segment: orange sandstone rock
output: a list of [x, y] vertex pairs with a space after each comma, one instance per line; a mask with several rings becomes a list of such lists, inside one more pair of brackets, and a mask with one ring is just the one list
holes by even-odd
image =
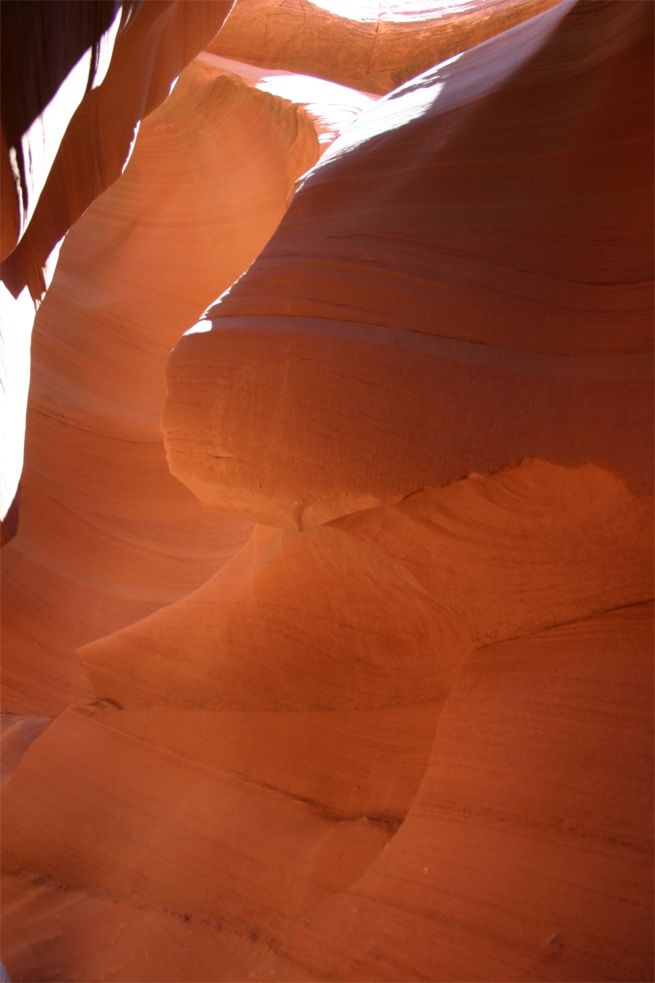
[[[39, 313], [22, 529], [7, 549], [11, 655], [6, 667], [11, 707], [3, 748], [11, 769], [3, 807], [4, 959], [15, 979], [188, 980], [648, 980], [653, 966], [652, 899], [652, 542], [648, 339], [650, 6], [638, 3], [561, 3], [506, 31], [525, 4], [473, 3], [450, 20], [460, 53], [380, 100], [330, 87], [288, 99], [299, 38], [320, 75], [319, 39], [345, 38], [333, 59], [339, 82], [360, 56], [353, 28], [307, 4], [263, 5], [238, 2], [223, 36], [184, 73], [171, 97], [143, 125], [131, 164], [69, 234], [50, 293]], [[166, 356], [181, 328], [223, 290], [220, 299], [171, 355], [164, 429], [170, 468], [213, 511], [206, 511], [167, 473], [157, 428]], [[424, 54], [403, 48], [417, 22], [385, 29], [411, 74]], [[295, 182], [347, 119], [360, 112], [306, 178], [271, 242]], [[398, 66], [391, 55], [362, 73], [385, 90]], [[230, 58], [261, 59], [264, 49], [279, 71], [239, 66]], [[251, 50], [242, 20], [245, 11], [268, 11], [251, 25]], [[478, 30], [495, 38], [461, 54]], [[41, 712], [58, 716], [38, 737]], [[36, 595], [50, 618], [34, 618]], [[287, 56], [271, 41], [286, 36]]]
[[[163, 101], [179, 72], [214, 35], [230, 10], [229, 0], [197, 0], [193, 3], [98, 0], [91, 3], [85, 2], [5, 3], [2, 8], [2, 139], [0, 147], [2, 259], [0, 298], [0, 523], [4, 520], [16, 498], [22, 465], [25, 410], [29, 379], [29, 342], [34, 313], [52, 279], [62, 238], [91, 202], [118, 178], [128, 160], [141, 119]], [[2, 539], [10, 538], [17, 523], [12, 515]]]
[[625, 477], [636, 490], [651, 487], [650, 405], [652, 400], [649, 265], [652, 252], [649, 83], [652, 58], [649, 4], [562, 4], [410, 82], [361, 116], [331, 147], [305, 181], [279, 230], [252, 268], [180, 343], [171, 360], [164, 428], [170, 467], [202, 500], [264, 522], [302, 527], [477, 471], [486, 472], [529, 455], [572, 466], [591, 461]]
[[[652, 711], [649, 590], [650, 510], [615, 479], [593, 467], [570, 471], [535, 461], [488, 478], [474, 477], [444, 490], [424, 491], [394, 509], [379, 509], [304, 533], [263, 530], [207, 585], [174, 605], [85, 649], [83, 656], [98, 696], [96, 704], [65, 711], [28, 753], [6, 794], [4, 849], [10, 899], [7, 960], [20, 974], [46, 968], [33, 946], [57, 917], [64, 940], [56, 946], [57, 977], [192, 979], [551, 979], [644, 978], [649, 961], [649, 715]], [[101, 940], [104, 956], [77, 941], [83, 923]], [[18, 924], [25, 904], [33, 914], [32, 945], [26, 945]], [[169, 924], [177, 940], [174, 964], [157, 941]], [[62, 915], [61, 892], [71, 899]]]
[[236, 76], [262, 91], [294, 103], [302, 107], [315, 126], [322, 152], [364, 111], [370, 108], [377, 99], [375, 95], [312, 76], [256, 66], [215, 55], [208, 50], [199, 55], [197, 60], [221, 72]]
[[437, 0], [401, 0], [381, 3], [375, 0], [270, 0], [236, 0], [225, 26], [208, 47], [217, 54], [255, 64], [321, 76], [339, 83], [382, 95], [444, 59], [472, 47], [553, 5], [556, 0], [465, 0], [454, 4]]
[[51, 722], [50, 718], [46, 717], [26, 716], [2, 713], [0, 717], [0, 787], [4, 786], [9, 780], [20, 762], [26, 750]]
[[259, 978], [370, 980], [647, 980], [652, 970], [652, 743], [648, 737], [652, 715], [652, 605], [638, 605], [478, 650], [461, 671], [437, 725], [431, 761], [409, 815], [392, 841], [354, 884], [314, 911], [283, 946], [281, 954], [257, 966]]
[[[294, 180], [317, 159], [318, 143], [312, 123], [299, 107], [256, 89], [203, 63], [193, 63], [182, 75], [171, 98], [144, 122], [132, 161], [121, 178], [85, 214], [68, 236], [52, 287], [37, 316], [26, 470], [23, 483], [21, 529], [2, 557], [5, 611], [3, 674], [5, 707], [16, 712], [57, 713], [87, 692], [74, 648], [135, 620], [190, 591], [206, 580], [248, 535], [248, 524], [208, 512], [169, 474], [161, 443], [158, 414], [165, 397], [165, 361], [179, 334], [179, 325], [192, 319], [252, 261], [280, 221]], [[34, 618], [35, 591], [45, 616]]]

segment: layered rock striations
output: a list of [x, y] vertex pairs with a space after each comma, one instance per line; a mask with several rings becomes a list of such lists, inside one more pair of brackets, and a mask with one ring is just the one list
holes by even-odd
[[236, 0], [228, 21], [208, 47], [217, 54], [251, 63], [315, 75], [377, 94], [384, 94], [450, 56], [472, 47], [553, 5], [556, 0], [466, 0], [453, 3], [440, 0], [356, 0], [345, 5], [338, 0]]
[[[283, 214], [294, 180], [316, 160], [319, 146], [313, 125], [302, 109], [200, 61], [183, 73], [170, 99], [145, 121], [133, 158], [123, 176], [95, 202], [71, 232], [63, 248], [55, 280], [37, 316], [26, 466], [23, 482], [20, 532], [3, 553], [5, 623], [3, 670], [5, 708], [15, 712], [57, 713], [80, 696], [84, 682], [74, 650], [80, 645], [145, 615], [201, 584], [249, 533], [249, 524], [205, 511], [167, 470], [158, 420], [165, 395], [165, 362], [183, 324], [192, 319], [255, 258]], [[42, 604], [43, 618], [34, 619], [34, 593]]]
[[[376, 20], [346, 20], [315, 4], [238, 0], [223, 28], [142, 126], [126, 172], [85, 213], [66, 238], [51, 289], [38, 312], [20, 531], [3, 553], [5, 768], [3, 827], [4, 960], [16, 980], [648, 980], [652, 975], [653, 677], [650, 289], [652, 270], [652, 7], [638, 2], [475, 3], [451, 10], [397, 3]], [[184, 328], [220, 294], [201, 320], [175, 344]]]
[[[5, 797], [5, 868], [14, 964], [33, 979], [54, 959], [58, 973], [101, 979], [108, 968], [121, 979], [478, 979], [646, 979], [649, 965], [652, 616], [648, 501], [631, 496], [621, 481], [596, 468], [570, 469], [530, 461], [488, 478], [475, 477], [303, 532], [262, 530], [201, 589], [140, 623], [86, 647], [81, 654], [98, 697], [95, 704], [67, 709], [26, 756]], [[56, 919], [60, 937], [42, 953], [20, 940], [18, 925], [27, 917], [41, 939]], [[90, 927], [99, 934], [93, 950], [83, 939]], [[54, 767], [61, 777], [55, 788], [47, 778]]]
[[93, 200], [118, 178], [130, 155], [141, 119], [163, 102], [180, 71], [214, 35], [230, 10], [229, 0], [200, 0], [191, 4], [159, 0], [142, 4], [139, 0], [74, 0], [64, 3], [23, 3], [10, 0], [2, 8], [2, 142], [0, 149], [2, 204], [2, 279], [0, 285], [0, 376], [2, 383], [0, 410], [0, 522], [14, 508], [4, 532], [5, 540], [15, 533], [18, 489], [23, 457], [24, 420], [29, 378], [30, 336], [35, 312], [52, 280], [62, 238]]
[[487, 472], [528, 455], [574, 466], [590, 460], [624, 477], [636, 490], [648, 489], [653, 467], [647, 418], [652, 397], [650, 355], [651, 149], [649, 7], [642, 4], [603, 5], [559, 6], [406, 84], [361, 117], [331, 148], [304, 183], [278, 233], [248, 273], [209, 314], [209, 321], [181, 342], [172, 360], [164, 425], [170, 467], [200, 498], [275, 524], [307, 525], [477, 471]]

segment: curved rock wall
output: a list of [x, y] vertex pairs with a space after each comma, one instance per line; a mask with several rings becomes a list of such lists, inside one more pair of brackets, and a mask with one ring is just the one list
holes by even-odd
[[[282, 217], [294, 180], [316, 160], [319, 148], [313, 126], [303, 110], [204, 63], [193, 63], [182, 75], [170, 99], [145, 121], [133, 158], [123, 176], [91, 207], [67, 237], [54, 281], [36, 319], [26, 470], [23, 478], [21, 526], [16, 539], [2, 552], [5, 607], [3, 677], [5, 710], [56, 714], [85, 691], [75, 648], [178, 598], [206, 580], [249, 533], [248, 523], [208, 512], [167, 472], [158, 419], [165, 396], [165, 364], [182, 324], [189, 322], [254, 259]], [[34, 618], [35, 592], [48, 617]]]
[[[15, 501], [22, 467], [25, 411], [29, 380], [29, 345], [34, 315], [52, 279], [62, 239], [92, 201], [117, 179], [128, 160], [141, 119], [164, 100], [180, 71], [215, 34], [232, 6], [228, 0], [198, 0], [192, 4], [165, 0], [120, 2], [75, 0], [71, 2], [6, 3], [2, 11], [2, 139], [0, 150], [2, 193], [2, 261], [0, 291], [0, 523]], [[3, 535], [3, 542], [16, 531], [15, 514]]]
[[208, 314], [209, 321], [183, 339], [172, 358], [164, 423], [170, 467], [204, 502], [224, 502], [251, 518], [286, 525], [310, 524], [477, 471], [486, 472], [529, 456], [574, 466], [591, 460], [625, 477], [636, 490], [650, 487], [652, 450], [646, 421], [652, 398], [650, 343], [651, 168], [652, 122], [649, 97], [651, 8], [639, 4], [559, 6], [407, 84], [360, 117], [331, 148], [305, 182], [276, 236], [246, 276]]
[[[396, 507], [370, 510], [302, 533], [261, 530], [214, 578], [192, 595], [81, 652], [99, 700], [64, 712], [26, 756], [5, 797], [5, 862], [11, 954], [25, 978], [34, 978], [56, 957], [64, 972], [100, 979], [110, 964], [121, 979], [275, 979], [635, 979], [647, 977], [650, 955], [650, 888], [652, 631], [650, 505], [598, 468], [566, 469], [528, 461], [517, 468], [418, 493]], [[38, 941], [56, 918], [60, 935], [44, 952], [22, 941], [18, 924], [27, 916]], [[82, 940], [89, 927], [101, 933], [93, 950]]]
[[[21, 528], [3, 554], [5, 627], [3, 854], [4, 959], [14, 979], [216, 980], [648, 980], [652, 974], [653, 672], [650, 278], [652, 273], [652, 7], [635, 1], [523, 3], [477, 0], [436, 19], [435, 5], [389, 3], [374, 21], [343, 19], [316, 3], [237, 0], [232, 15], [159, 109], [143, 121], [131, 163], [70, 231], [37, 324]], [[299, 69], [330, 77], [333, 84], [294, 74]], [[169, 350], [210, 302], [204, 317]]]
[[227, 23], [208, 47], [217, 54], [247, 62], [319, 76], [350, 86], [379, 94], [386, 93], [444, 59], [472, 47], [553, 5], [556, 0], [471, 0], [450, 4], [436, 0], [390, 3], [353, 0], [349, 3], [303, 0], [236, 0]]

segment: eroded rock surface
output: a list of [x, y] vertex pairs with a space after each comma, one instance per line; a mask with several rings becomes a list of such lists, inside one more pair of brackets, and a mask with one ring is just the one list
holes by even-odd
[[[448, 11], [427, 4], [380, 4], [374, 20], [340, 18], [328, 4], [239, 0], [221, 31], [181, 76], [170, 97], [142, 123], [131, 163], [70, 231], [37, 325], [20, 532], [3, 552], [5, 585], [3, 876], [4, 960], [14, 979], [163, 980], [649, 980], [652, 974], [653, 668], [650, 298], [652, 7], [638, 2], [525, 3], [479, 0]], [[212, 300], [205, 317], [168, 351]]]
[[[11, 0], [2, 7], [2, 142], [0, 148], [2, 204], [2, 259], [0, 295], [0, 523], [16, 504], [23, 459], [24, 423], [28, 389], [30, 338], [35, 312], [51, 282], [63, 237], [92, 201], [117, 179], [129, 158], [141, 119], [164, 100], [180, 71], [215, 34], [230, 10], [230, 0], [196, 0], [192, 3], [103, 0], [24, 4]], [[12, 514], [2, 540], [14, 534], [17, 522]]]
[[[649, 707], [651, 698], [649, 502], [631, 496], [620, 481], [593, 467], [573, 470], [529, 462], [489, 478], [477, 477], [302, 533], [262, 529], [210, 582], [175, 605], [82, 650], [98, 702], [66, 711], [27, 756], [6, 795], [5, 868], [18, 899], [58, 911], [63, 938], [56, 951], [67, 971], [91, 978], [110, 952], [90, 953], [78, 940], [85, 897], [121, 936], [119, 978], [178, 978], [178, 965], [193, 979], [291, 978], [434, 979], [512, 978], [644, 978], [648, 964], [650, 770]], [[172, 966], [157, 939], [169, 924], [194, 933]], [[14, 952], [17, 965], [34, 965], [34, 955], [21, 941]], [[45, 778], [55, 764], [63, 778], [54, 788]], [[52, 895], [62, 891], [72, 899], [63, 912]], [[535, 884], [540, 884], [538, 908], [530, 906]], [[62, 854], [72, 824], [79, 832]]]
[[556, 0], [467, 0], [453, 4], [432, 0], [391, 1], [361, 0], [346, 4], [335, 0], [236, 0], [224, 29], [212, 41], [209, 49], [215, 53], [247, 62], [319, 76], [350, 86], [379, 94], [386, 93], [440, 61], [478, 44], [553, 5]]
[[651, 167], [650, 71], [652, 9], [643, 4], [563, 4], [409, 82], [359, 118], [331, 148], [305, 182], [278, 232], [249, 272], [179, 345], [169, 369], [169, 397], [164, 422], [170, 467], [201, 499], [273, 524], [306, 525], [477, 471], [486, 472], [527, 456], [572, 465], [593, 461], [626, 478], [634, 489], [648, 490], [652, 472], [648, 415], [652, 397], [650, 342]]
[[[205, 510], [168, 472], [158, 421], [165, 395], [165, 364], [182, 324], [189, 321], [250, 264], [275, 228], [284, 211], [294, 180], [316, 160], [319, 147], [313, 125], [300, 107], [266, 93], [203, 62], [194, 62], [182, 75], [170, 99], [144, 122], [136, 151], [123, 176], [85, 214], [65, 242], [55, 280], [37, 316], [26, 467], [23, 481], [21, 531], [3, 553], [5, 611], [3, 677], [5, 707], [15, 712], [57, 713], [81, 697], [85, 686], [75, 648], [175, 600], [205, 581], [249, 534], [250, 524]], [[35, 591], [48, 618], [34, 619]]]

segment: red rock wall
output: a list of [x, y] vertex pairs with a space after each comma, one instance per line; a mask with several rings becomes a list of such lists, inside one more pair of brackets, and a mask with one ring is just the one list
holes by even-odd
[[408, 2], [314, 3], [309, 0], [236, 0], [226, 25], [210, 44], [210, 50], [230, 58], [319, 76], [375, 93], [384, 94], [439, 62], [476, 45], [553, 5], [556, 0], [483, 0], [445, 5], [438, 0], [412, 0]]
[[[207, 511], [168, 473], [158, 420], [165, 395], [165, 363], [180, 330], [253, 260], [283, 215], [293, 181], [317, 159], [318, 146], [314, 129], [302, 110], [203, 64], [194, 63], [183, 73], [170, 99], [144, 122], [135, 153], [125, 173], [83, 216], [65, 242], [56, 276], [36, 319], [29, 428], [20, 531], [3, 553], [5, 609], [3, 675], [5, 710], [56, 714], [82, 695], [85, 685], [74, 649], [176, 599], [204, 582], [249, 534], [249, 523]], [[48, 615], [43, 621], [33, 618], [35, 592]]]
[[650, 348], [651, 181], [650, 7], [638, 4], [560, 6], [432, 71], [382, 100], [345, 132], [309, 176], [278, 233], [243, 280], [208, 315], [215, 330], [187, 335], [179, 345], [169, 370], [170, 395], [164, 420], [170, 468], [205, 502], [222, 501], [260, 521], [290, 525], [315, 522], [478, 471], [486, 472], [528, 456], [574, 466], [591, 460], [624, 477], [636, 490], [648, 489], [652, 474], [650, 433], [646, 421], [652, 399]]
[[[332, 16], [311, 4], [238, 1], [225, 26], [141, 128], [130, 165], [68, 233], [50, 291], [37, 316], [21, 527], [4, 552], [5, 783], [3, 817], [4, 959], [14, 979], [157, 980], [624, 981], [652, 979], [653, 619], [650, 320], [652, 259], [652, 7], [638, 2], [474, 3], [442, 20], [383, 20], [370, 58], [371, 24]], [[377, 93], [410, 79], [381, 99], [292, 74], [300, 68]], [[205, 316], [169, 350], [209, 303]]]
[[14, 513], [2, 536], [5, 542], [16, 530], [17, 491], [22, 467], [24, 425], [29, 379], [29, 345], [34, 315], [51, 281], [63, 237], [92, 201], [117, 179], [128, 160], [141, 119], [163, 101], [179, 72], [215, 34], [232, 6], [228, 0], [196, 0], [191, 4], [168, 0], [87, 2], [83, 0], [63, 2], [4, 3], [2, 7], [2, 139], [0, 150], [2, 205], [2, 261], [0, 289], [0, 420], [0, 523], [14, 504]]

